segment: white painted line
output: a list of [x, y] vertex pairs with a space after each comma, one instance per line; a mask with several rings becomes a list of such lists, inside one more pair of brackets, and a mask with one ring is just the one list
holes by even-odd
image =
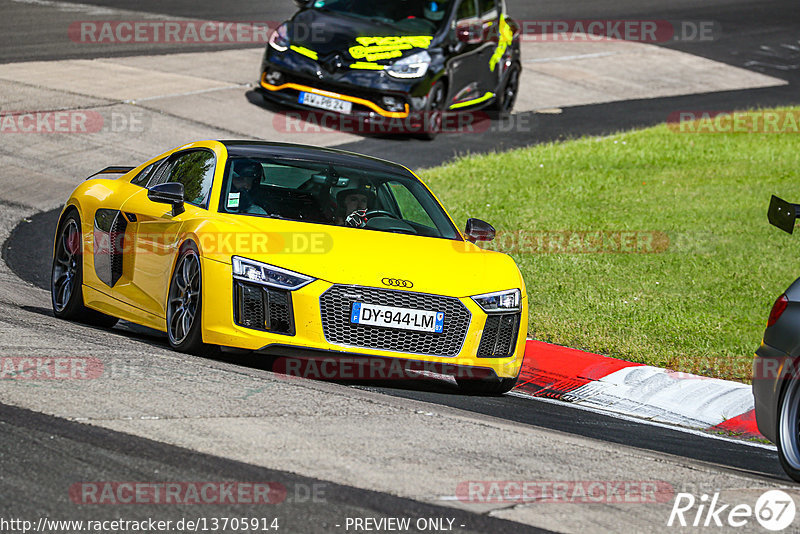
[[620, 52], [602, 52], [598, 53], [595, 53], [552, 57], [524, 60], [523, 63], [541, 63], [561, 61], [567, 61], [583, 59], [603, 57], [618, 55]]
[[509, 395], [562, 406], [568, 406], [572, 408], [628, 421], [677, 431], [701, 437], [770, 450], [777, 451], [776, 445], [771, 444], [767, 444], [724, 436], [690, 428], [673, 425], [642, 418], [585, 405], [565, 402], [564, 401], [535, 396], [514, 390], [508, 393]]
[[62, 12], [73, 12], [82, 13], [90, 15], [102, 15], [104, 16], [116, 14], [134, 14], [151, 18], [165, 19], [172, 18], [161, 14], [131, 10], [123, 9], [119, 9], [80, 3], [65, 2], [54, 0], [11, 0], [12, 2], [51, 8], [55, 9]]
[[247, 88], [253, 86], [250, 84], [230, 84], [232, 85], [204, 89], [186, 92], [166, 94], [147, 97], [123, 101], [126, 104], [132, 104], [134, 105], [140, 102], [144, 102], [175, 97], [197, 95], [212, 92], [238, 88]]

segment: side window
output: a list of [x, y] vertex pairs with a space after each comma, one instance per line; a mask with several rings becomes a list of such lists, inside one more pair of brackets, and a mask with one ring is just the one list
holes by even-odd
[[151, 186], [158, 183], [173, 182], [183, 183], [186, 202], [202, 207], [206, 205], [212, 184], [215, 167], [215, 157], [213, 153], [204, 149], [182, 154], [159, 170], [156, 177], [154, 176], [155, 183], [151, 182]]
[[462, 0], [458, 8], [457, 15], [457, 20], [462, 21], [466, 19], [473, 19], [477, 17], [477, 11], [475, 3], [475, 0]]

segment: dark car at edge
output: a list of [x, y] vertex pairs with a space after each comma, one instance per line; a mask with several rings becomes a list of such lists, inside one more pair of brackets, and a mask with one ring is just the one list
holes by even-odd
[[[755, 415], [759, 431], [768, 439], [776, 444], [781, 465], [793, 480], [800, 482], [800, 278], [792, 283], [776, 300], [770, 312], [762, 341], [755, 354], [752, 385], [755, 404]], [[791, 234], [800, 211], [800, 204], [792, 204], [773, 195], [768, 212], [768, 217], [771, 224]]]

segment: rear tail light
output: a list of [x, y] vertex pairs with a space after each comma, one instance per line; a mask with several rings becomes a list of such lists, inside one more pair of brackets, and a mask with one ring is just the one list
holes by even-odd
[[776, 300], [770, 312], [768, 320], [767, 327], [773, 326], [784, 312], [788, 305], [788, 300], [787, 295], [783, 294]]

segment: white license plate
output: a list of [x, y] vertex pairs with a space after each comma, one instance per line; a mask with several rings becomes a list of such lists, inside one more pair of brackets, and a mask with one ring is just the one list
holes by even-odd
[[352, 109], [352, 104], [349, 102], [312, 93], [301, 92], [299, 96], [299, 103], [305, 105], [337, 112], [345, 114], [350, 114]]
[[356, 302], [351, 307], [350, 323], [435, 333], [443, 333], [444, 313], [440, 312], [368, 304]]

